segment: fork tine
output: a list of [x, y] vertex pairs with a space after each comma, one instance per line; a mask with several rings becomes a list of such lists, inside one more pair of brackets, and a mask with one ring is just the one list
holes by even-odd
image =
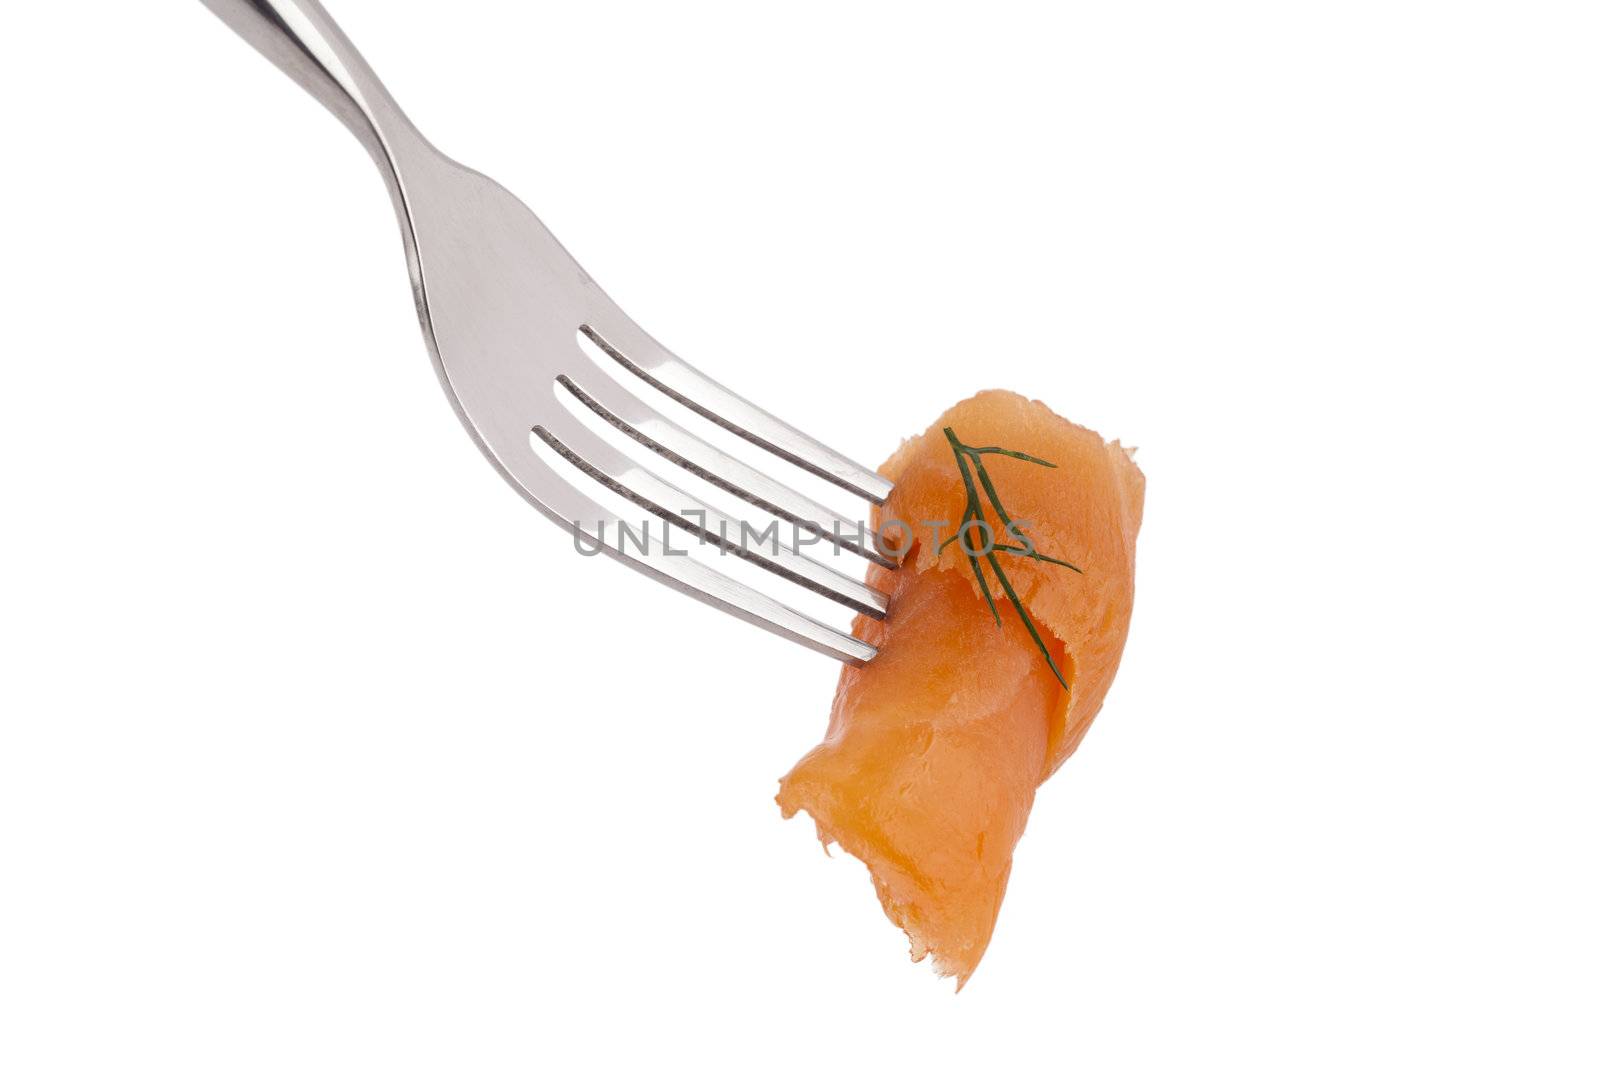
[[[748, 546], [739, 522], [637, 464], [590, 431], [564, 410], [552, 413], [536, 431], [543, 440], [586, 474], [663, 520], [729, 552], [853, 610], [880, 619], [885, 616], [889, 601], [883, 593], [785, 545], [775, 523], [772, 528], [773, 553]], [[696, 521], [688, 515], [703, 514], [703, 521]]]
[[832, 509], [771, 478], [684, 429], [624, 388], [602, 370], [582, 376], [581, 384], [562, 374], [557, 380], [580, 401], [621, 432], [708, 481], [782, 519], [884, 567], [894, 569], [898, 563], [874, 550], [864, 523], [853, 523]]
[[707, 419], [830, 482], [878, 504], [884, 503], [893, 485], [887, 479], [830, 448], [713, 381], [671, 353], [618, 311], [602, 326], [586, 324], [580, 329], [587, 338], [627, 369]]
[[[625, 552], [601, 538], [597, 547], [607, 555], [664, 584], [753, 625], [846, 663], [861, 665], [873, 660], [878, 651], [873, 645], [823, 623], [691, 557], [666, 554], [659, 539], [649, 529], [644, 530], [645, 549]], [[594, 533], [605, 528], [616, 530], [624, 523], [615, 513], [556, 474], [526, 441], [495, 446], [479, 437], [480, 447], [516, 490], [547, 517], [570, 530], [581, 529], [588, 544], [595, 545]]]

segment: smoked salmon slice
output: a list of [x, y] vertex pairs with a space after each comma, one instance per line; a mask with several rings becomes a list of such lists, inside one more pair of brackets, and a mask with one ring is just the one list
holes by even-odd
[[[990, 390], [963, 401], [898, 450], [880, 469], [896, 486], [872, 521], [906, 555], [898, 570], [872, 566], [867, 581], [890, 596], [886, 621], [858, 615], [852, 631], [881, 650], [869, 665], [842, 669], [825, 738], [781, 780], [777, 800], [785, 819], [803, 809], [811, 815], [824, 846], [836, 842], [867, 865], [884, 911], [909, 937], [914, 961], [931, 955], [937, 972], [966, 983], [987, 949], [1036, 789], [1075, 750], [1103, 702], [1121, 658], [1132, 611], [1135, 539], [1142, 517], [1144, 478], [1127, 450], [1015, 393]], [[1024, 459], [994, 451], [980, 456], [982, 469], [1000, 502], [1019, 537], [1009, 535], [992, 507], [983, 515], [998, 543], [1019, 546], [1024, 538], [1041, 559], [1001, 550], [997, 558], [1038, 634], [1037, 641], [986, 562], [983, 532], [974, 526], [971, 559], [960, 543], [946, 543], [966, 518], [974, 472], [959, 465], [952, 444], [1024, 453]], [[971, 564], [979, 562], [996, 607], [992, 610]]]

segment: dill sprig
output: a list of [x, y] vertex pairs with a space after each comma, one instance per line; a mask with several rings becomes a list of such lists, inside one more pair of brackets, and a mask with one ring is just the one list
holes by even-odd
[[[1071, 689], [1000, 562], [1001, 553], [1064, 567], [1081, 574], [1081, 569], [1069, 562], [1040, 554], [1025, 536], [1026, 546], [1000, 543], [1000, 534], [986, 521], [983, 503], [985, 497], [999, 522], [1000, 529], [1009, 535], [1016, 530], [984, 465], [983, 456], [999, 455], [1052, 468], [1057, 466], [1052, 462], [1014, 450], [991, 446], [975, 447], [962, 443], [950, 427], [942, 429], [952, 449], [966, 492], [966, 504], [955, 534], [939, 543], [938, 554], [959, 540], [997, 627], [1001, 625], [1001, 618], [983, 567], [986, 563], [1063, 689]], [[979, 529], [988, 531], [987, 544], [979, 541]]]

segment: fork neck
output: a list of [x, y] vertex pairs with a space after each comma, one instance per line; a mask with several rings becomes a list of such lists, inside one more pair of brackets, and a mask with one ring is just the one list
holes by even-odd
[[317, 0], [200, 0], [213, 13], [338, 117], [372, 154], [403, 213], [404, 201], [400, 167], [402, 159], [429, 147], [352, 43]]

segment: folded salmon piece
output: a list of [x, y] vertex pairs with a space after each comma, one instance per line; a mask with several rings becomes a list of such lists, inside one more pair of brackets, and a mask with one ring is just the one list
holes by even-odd
[[[881, 649], [870, 665], [842, 669], [826, 737], [781, 780], [777, 801], [785, 818], [807, 810], [824, 845], [835, 842], [867, 864], [886, 915], [908, 934], [914, 961], [931, 955], [937, 972], [966, 983], [989, 943], [1035, 790], [1074, 751], [1100, 707], [1118, 667], [1132, 612], [1135, 538], [1142, 518], [1144, 478], [1126, 449], [1012, 392], [988, 391], [960, 403], [899, 449], [880, 469], [896, 485], [887, 503], [873, 514], [875, 528], [914, 542], [898, 570], [872, 567], [867, 580], [891, 598], [887, 621], [858, 616], [853, 632]], [[1012, 553], [997, 557], [1068, 686], [1064, 686], [980, 556], [1002, 622], [998, 626], [960, 544], [938, 545], [961, 527], [969, 496], [946, 429], [964, 445], [1017, 451], [1052, 462], [1053, 468], [993, 452], [980, 457], [1006, 513], [1039, 555], [1070, 563], [1082, 571]], [[984, 498], [985, 517], [1001, 544], [1019, 544]]]

